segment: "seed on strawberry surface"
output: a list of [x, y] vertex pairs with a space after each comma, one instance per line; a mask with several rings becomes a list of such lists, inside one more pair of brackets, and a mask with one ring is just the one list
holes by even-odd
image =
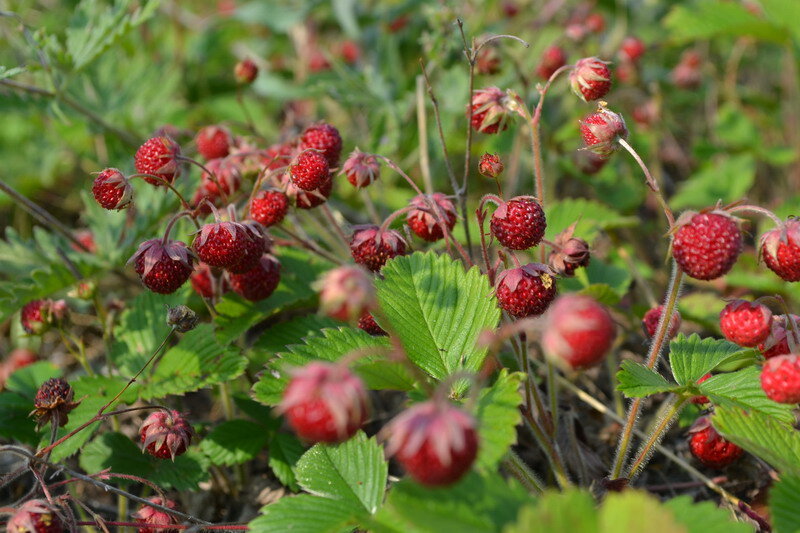
[[132, 263], [143, 284], [152, 291], [161, 294], [171, 294], [183, 285], [189, 278], [192, 272], [194, 263], [194, 257], [184, 242], [169, 240], [165, 243], [163, 239], [157, 238], [143, 242], [128, 262]]
[[7, 533], [61, 533], [66, 530], [62, 521], [55, 507], [46, 501], [37, 499], [27, 501], [17, 510], [13, 514], [8, 520], [6, 527]]
[[374, 316], [370, 313], [365, 313], [359, 320], [357, 325], [361, 329], [373, 336], [384, 336], [388, 335], [387, 332], [380, 327], [375, 320]]
[[323, 122], [310, 126], [304, 130], [300, 137], [300, 150], [306, 150], [311, 149], [321, 151], [327, 161], [331, 169], [338, 167], [342, 149], [342, 139], [338, 129], [331, 125]]
[[377, 305], [375, 290], [372, 277], [364, 268], [354, 265], [346, 265], [328, 271], [315, 285], [319, 290], [320, 311], [330, 317], [343, 321], [356, 321]]
[[690, 435], [689, 446], [691, 453], [703, 464], [708, 468], [721, 469], [731, 464], [743, 455], [743, 449], [725, 439], [716, 431], [708, 417], [700, 417], [689, 430]]
[[727, 340], [744, 347], [754, 347], [764, 342], [771, 332], [772, 320], [772, 312], [765, 306], [757, 303], [753, 303], [743, 300], [734, 300], [726, 305], [720, 314], [720, 329]]
[[[664, 309], [663, 305], [658, 305], [648, 310], [645, 314], [642, 320], [642, 325], [647, 337], [654, 337]], [[677, 334], [681, 325], [681, 316], [677, 309], [675, 309], [670, 320], [667, 336], [668, 340], [674, 338]]]
[[[179, 523], [179, 519], [174, 515], [148, 505], [144, 504], [139, 507], [137, 512], [132, 515], [137, 523], [139, 523], [138, 533], [177, 533], [180, 530], [162, 526], [175, 525]], [[173, 510], [177, 510], [177, 504], [172, 500], [166, 499], [157, 496], [147, 499], [151, 503], [165, 507]]]
[[608, 62], [599, 59], [594, 57], [580, 59], [575, 65], [570, 75], [570, 81], [571, 87], [574, 93], [586, 102], [600, 99], [608, 93], [612, 85], [611, 78], [611, 73], [608, 67]]
[[195, 138], [198, 152], [208, 161], [220, 158], [227, 156], [233, 143], [233, 138], [229, 130], [222, 126], [212, 125], [204, 127], [200, 130]]
[[350, 184], [357, 188], [361, 188], [366, 187], [378, 179], [380, 172], [380, 161], [376, 155], [361, 152], [357, 147], [349, 156], [343, 165], [342, 172], [346, 177]]
[[524, 266], [506, 270], [500, 273], [497, 277], [495, 289], [499, 307], [515, 317], [522, 318], [540, 315], [546, 310], [555, 297], [557, 292], [556, 279], [548, 267], [538, 263], [531, 263]]
[[686, 213], [679, 218], [676, 224], [677, 228], [672, 243], [672, 254], [679, 268], [690, 277], [700, 280], [711, 280], [721, 277], [731, 269], [742, 250], [743, 245], [741, 232], [735, 218], [719, 210], [703, 213]]
[[497, 179], [504, 170], [504, 166], [499, 156], [495, 154], [484, 153], [480, 158], [478, 167], [481, 175], [488, 178]]
[[193, 245], [194, 250], [200, 260], [213, 267], [228, 268], [236, 265], [245, 257], [247, 242], [250, 238], [247, 230], [239, 222], [224, 221], [205, 224], [195, 238]]
[[[407, 215], [406, 223], [417, 236], [428, 242], [434, 242], [444, 237], [443, 230], [439, 223], [440, 216], [449, 233], [456, 224], [457, 214], [454, 204], [443, 193], [434, 193], [430, 195], [420, 195], [413, 198], [410, 202], [410, 206], [415, 207]], [[432, 207], [429, 203], [436, 204]]]
[[247, 272], [240, 274], [230, 274], [229, 279], [231, 286], [235, 292], [244, 298], [251, 301], [258, 301], [268, 298], [276, 289], [280, 281], [280, 276], [281, 266], [277, 259], [270, 254], [264, 254], [257, 265]]
[[607, 158], [619, 148], [618, 140], [625, 140], [628, 136], [628, 131], [624, 120], [621, 115], [611, 111], [601, 105], [595, 112], [588, 115], [579, 123], [579, 129], [587, 150], [592, 152], [601, 158]]
[[320, 188], [325, 181], [329, 178], [329, 165], [327, 159], [322, 153], [313, 150], [309, 150], [300, 153], [293, 164], [289, 167], [289, 171], [292, 182], [296, 187], [305, 191], [311, 191]]
[[491, 232], [501, 245], [512, 250], [524, 250], [538, 245], [544, 235], [546, 227], [545, 213], [537, 199], [531, 196], [519, 196], [501, 204], [491, 216], [490, 228]]
[[766, 265], [783, 280], [793, 282], [800, 281], [800, 220], [790, 218], [781, 226], [765, 233], [760, 239], [760, 254]]
[[354, 231], [350, 243], [351, 254], [356, 263], [364, 266], [374, 272], [378, 272], [385, 265], [388, 260], [406, 254], [406, 243], [398, 231], [388, 230], [381, 232], [378, 226], [367, 225], [354, 227]]
[[603, 360], [612, 346], [616, 335], [616, 326], [606, 308], [590, 297], [573, 293], [557, 298], [545, 316], [545, 325], [542, 340], [542, 346], [547, 356], [552, 358], [558, 363], [573, 369], [583, 369], [594, 365]]
[[98, 204], [105, 209], [112, 210], [121, 210], [130, 206], [133, 198], [133, 189], [129, 181], [118, 169], [112, 168], [107, 168], [98, 174], [93, 183], [92, 190], [93, 195]]
[[800, 403], [800, 357], [796, 354], [787, 354], [773, 357], [767, 360], [762, 370], [760, 378], [761, 386], [767, 397], [776, 402], [784, 404], [795, 404]]
[[494, 134], [507, 129], [510, 112], [515, 110], [518, 103], [497, 87], [489, 87], [484, 89], [474, 91], [470, 104], [472, 113], [471, 127], [478, 132], [488, 134]]
[[272, 244], [263, 227], [258, 222], [252, 221], [241, 223], [248, 237], [244, 242], [244, 254], [241, 260], [234, 265], [227, 268], [228, 272], [235, 274], [241, 274], [246, 272], [257, 266], [263, 254], [269, 252]]
[[537, 75], [543, 80], [548, 80], [553, 74], [557, 70], [566, 64], [567, 60], [567, 54], [562, 48], [556, 45], [551, 45], [544, 51], [540, 62], [536, 69]]
[[266, 227], [270, 227], [279, 223], [283, 220], [288, 211], [289, 202], [288, 198], [283, 192], [276, 190], [262, 190], [257, 193], [250, 205], [250, 216], [256, 221]]
[[[181, 153], [179, 145], [168, 136], [149, 138], [137, 151], [135, 157], [135, 168], [138, 173], [159, 177], [169, 183], [173, 182], [180, 172], [180, 165], [178, 159]], [[160, 180], [145, 176], [144, 180], [156, 186], [164, 185]]]
[[37, 418], [37, 425], [39, 429], [51, 421], [61, 427], [67, 425], [69, 413], [77, 407], [81, 402], [73, 402], [74, 395], [74, 391], [67, 381], [61, 378], [51, 378], [44, 382], [37, 391], [34, 401], [35, 410], [31, 413]]
[[157, 458], [162, 459], [170, 458], [174, 461], [175, 457], [184, 454], [192, 441], [193, 431], [185, 417], [175, 410], [159, 410], [150, 414], [143, 422], [139, 432], [140, 438], [144, 451]]

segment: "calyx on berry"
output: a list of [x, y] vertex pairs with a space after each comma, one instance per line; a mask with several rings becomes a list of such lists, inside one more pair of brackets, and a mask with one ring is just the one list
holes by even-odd
[[341, 173], [345, 175], [350, 184], [357, 188], [367, 187], [372, 183], [377, 180], [380, 174], [380, 162], [377, 156], [363, 152], [356, 148], [345, 161], [342, 168]]
[[115, 168], [107, 168], [98, 174], [93, 182], [92, 191], [94, 197], [98, 204], [105, 209], [112, 210], [120, 210], [128, 208], [131, 204], [133, 199], [133, 189], [129, 181], [122, 172]]
[[594, 57], [589, 57], [578, 60], [570, 74], [570, 84], [573, 92], [581, 99], [586, 102], [599, 99], [605, 96], [609, 91], [611, 87], [611, 74], [607, 62]]
[[481, 157], [479, 163], [479, 170], [480, 174], [487, 178], [496, 179], [500, 176], [504, 169], [504, 166], [499, 156], [495, 154], [484, 153]]
[[761, 236], [759, 253], [761, 258], [769, 268], [783, 280], [793, 282], [800, 281], [800, 219], [790, 218], [780, 226], [767, 232]]
[[581, 135], [587, 149], [601, 157], [607, 158], [619, 148], [618, 139], [627, 139], [628, 131], [624, 120], [621, 115], [611, 111], [601, 104], [595, 112], [588, 115], [579, 123]]
[[552, 250], [548, 258], [548, 264], [552, 270], [561, 276], [568, 277], [572, 277], [577, 268], [588, 266], [591, 256], [588, 244], [585, 240], [573, 236], [577, 223], [576, 221], [554, 238]]
[[175, 457], [185, 453], [192, 441], [193, 431], [186, 419], [177, 410], [159, 410], [152, 413], [145, 419], [140, 428], [140, 438], [144, 451], [157, 458], [163, 459], [170, 458], [174, 461]]
[[[177, 533], [179, 529], [172, 529], [168, 527], [147, 527], [150, 526], [157, 526], [174, 525], [180, 522], [176, 516], [169, 513], [146, 504], [142, 504], [137, 511], [132, 516], [140, 525], [137, 533]], [[150, 503], [169, 508], [167, 509], [177, 510], [177, 504], [172, 500], [155, 496], [148, 499]]]
[[382, 231], [378, 226], [370, 225], [354, 226], [350, 244], [351, 254], [356, 263], [360, 264], [374, 272], [378, 272], [388, 260], [406, 253], [406, 244], [404, 239], [397, 231], [391, 230]]
[[179, 288], [189, 279], [194, 267], [194, 256], [184, 242], [157, 238], [144, 241], [127, 263], [133, 263], [136, 271], [144, 285], [152, 291], [161, 294], [171, 294]]

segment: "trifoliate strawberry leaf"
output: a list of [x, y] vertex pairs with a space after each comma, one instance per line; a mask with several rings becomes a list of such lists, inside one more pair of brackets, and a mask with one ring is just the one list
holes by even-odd
[[715, 339], [711, 338], [701, 339], [697, 334], [693, 334], [689, 337], [680, 334], [669, 344], [669, 358], [674, 378], [678, 384], [683, 385], [695, 383], [703, 376], [721, 365], [730, 363], [739, 359], [744, 360], [751, 359], [754, 353], [752, 349], [743, 348], [726, 340]]
[[478, 424], [480, 446], [477, 461], [478, 465], [489, 470], [494, 469], [510, 447], [517, 441], [516, 426], [522, 421], [519, 406], [522, 402], [522, 395], [520, 390], [523, 373], [510, 373], [504, 368], [493, 385], [481, 390], [477, 403], [475, 413]]
[[708, 501], [695, 503], [690, 496], [680, 496], [664, 503], [664, 507], [670, 510], [678, 523], [684, 526], [688, 533], [749, 533], [753, 531], [752, 527], [745, 523], [736, 521], [731, 518], [730, 512], [720, 508], [714, 503]]
[[669, 382], [659, 373], [631, 360], [624, 360], [621, 365], [621, 369], [617, 374], [618, 390], [630, 398], [639, 398], [662, 392], [678, 390], [680, 386]]
[[486, 276], [476, 267], [465, 272], [463, 265], [444, 255], [417, 252], [409, 256], [398, 257], [388, 262], [381, 271], [385, 279], [376, 281], [379, 302], [390, 333], [396, 334], [410, 359], [433, 377], [440, 380], [459, 370], [478, 371], [488, 350], [475, 345], [482, 331], [495, 328], [499, 322], [500, 312]]
[[209, 459], [212, 464], [230, 466], [236, 464], [241, 464], [255, 458], [268, 442], [270, 435], [264, 426], [245, 420], [230, 420], [222, 423], [205, 436], [200, 443], [199, 448]]
[[275, 432], [268, 443], [269, 455], [268, 463], [274, 474], [285, 486], [294, 491], [298, 491], [299, 487], [294, 470], [298, 461], [306, 449], [294, 434]]
[[565, 492], [547, 491], [539, 498], [536, 504], [524, 507], [520, 512], [515, 523], [507, 525], [502, 533], [564, 533], [568, 532], [593, 533], [598, 532], [598, 514], [594, 500], [589, 492], [573, 489]]
[[790, 424], [794, 422], [793, 405], [781, 404], [777, 403], [767, 398], [760, 384], [760, 370], [754, 365], [735, 372], [716, 375], [697, 386], [700, 393], [708, 397], [714, 405], [731, 406], [755, 410], [775, 419]]
[[288, 531], [295, 533], [340, 533], [353, 530], [356, 525], [354, 511], [335, 500], [308, 494], [302, 494], [295, 496], [285, 497], [261, 509], [261, 514], [248, 524], [250, 533], [284, 533]]
[[784, 474], [780, 478], [769, 490], [769, 506], [771, 519], [774, 530], [778, 533], [788, 532], [797, 533], [800, 529], [800, 476], [796, 475], [788, 475]]

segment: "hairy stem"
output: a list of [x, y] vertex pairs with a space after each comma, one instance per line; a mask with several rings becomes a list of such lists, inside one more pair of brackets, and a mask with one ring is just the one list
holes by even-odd
[[660, 442], [688, 400], [685, 396], [680, 398], [673, 399], [667, 411], [652, 430], [647, 440], [643, 443], [626, 476], [632, 480], [639, 474], [641, 470], [647, 463], [652, 455], [655, 445]]

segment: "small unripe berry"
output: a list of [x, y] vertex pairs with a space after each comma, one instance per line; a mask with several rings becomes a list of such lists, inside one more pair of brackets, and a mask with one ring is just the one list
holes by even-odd
[[576, 64], [570, 75], [570, 82], [573, 92], [583, 100], [587, 102], [603, 98], [609, 91], [611, 87], [611, 73], [608, 67], [608, 62], [599, 59], [594, 57], [580, 59]]
[[356, 148], [349, 156], [343, 165], [342, 172], [353, 187], [360, 188], [367, 187], [379, 177], [380, 171], [380, 164], [379, 160], [375, 155], [362, 152]]
[[[179, 529], [174, 529], [167, 527], [147, 527], [155, 525], [171, 525], [178, 524], [179, 520], [176, 516], [156, 508], [143, 504], [133, 516], [137, 523], [142, 524], [138, 529], [138, 533], [178, 533]], [[176, 510], [177, 506], [176, 502], [168, 499], [164, 500], [158, 496], [147, 499], [151, 503]]]
[[493, 179], [497, 179], [504, 170], [504, 166], [499, 156], [495, 154], [484, 153], [479, 162], [479, 173], [485, 177]]
[[580, 123], [580, 132], [587, 149], [602, 157], [608, 157], [619, 148], [618, 139], [627, 139], [628, 131], [624, 120], [622, 116], [607, 109], [601, 105], [597, 111], [586, 116]]
[[235, 64], [234, 75], [238, 84], [249, 84], [253, 82], [257, 76], [258, 72], [258, 67], [251, 59], [247, 58]]
[[162, 459], [170, 458], [174, 461], [175, 457], [185, 453], [192, 441], [193, 431], [186, 419], [178, 411], [172, 410], [168, 411], [159, 410], [150, 414], [143, 422], [139, 433], [144, 451], [157, 458]]

